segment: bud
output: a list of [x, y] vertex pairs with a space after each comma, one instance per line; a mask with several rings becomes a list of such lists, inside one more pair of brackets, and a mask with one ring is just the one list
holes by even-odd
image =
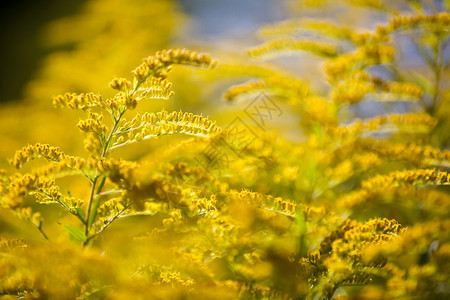
[[110, 82], [109, 86], [112, 88], [120, 91], [124, 91], [128, 90], [132, 87], [132, 83], [126, 79], [122, 78], [115, 78]]

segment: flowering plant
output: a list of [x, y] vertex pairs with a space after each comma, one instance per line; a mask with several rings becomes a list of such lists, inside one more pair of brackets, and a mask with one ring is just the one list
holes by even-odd
[[[450, 155], [446, 130], [450, 94], [442, 79], [449, 73], [444, 54], [449, 37], [450, 15], [420, 1], [401, 1], [409, 15], [386, 1], [341, 1], [337, 5], [374, 10], [389, 20], [368, 32], [326, 20], [301, 18], [269, 25], [259, 30], [263, 37], [277, 37], [247, 51], [251, 58], [262, 59], [289, 51], [313, 54], [322, 61], [326, 88], [319, 90], [310, 82], [270, 66], [216, 63], [207, 55], [184, 49], [163, 50], [145, 59], [132, 73], [133, 79], [114, 78], [109, 85], [116, 93], [107, 99], [96, 93], [67, 93], [53, 98], [55, 107], [81, 111], [87, 115], [76, 125], [84, 134], [85, 156], [65, 154], [60, 148], [41, 143], [26, 146], [16, 152], [10, 163], [24, 172], [14, 174], [0, 173], [1, 206], [34, 226], [42, 239], [26, 239], [15, 233], [0, 239], [0, 294], [17, 297], [71, 299], [185, 298], [202, 299], [328, 299], [445, 298], [449, 293], [450, 222], [449, 215]], [[132, 112], [146, 101], [167, 100], [173, 95], [168, 74], [177, 64], [213, 70], [206, 76], [252, 77], [251, 81], [232, 86], [224, 93], [228, 101], [262, 101], [255, 111], [247, 112], [254, 125], [238, 118], [223, 130], [205, 116], [182, 112]], [[403, 46], [394, 39], [399, 34], [408, 34], [416, 44], [431, 75], [421, 76], [397, 60]], [[144, 141], [178, 133], [194, 137], [158, 148], [147, 155], [123, 159], [127, 148]], [[303, 139], [280, 138], [263, 127], [273, 111], [280, 111], [297, 120], [294, 133]], [[381, 104], [382, 112], [368, 118], [347, 117], [369, 101]], [[393, 112], [392, 104], [399, 102], [414, 103], [406, 113]], [[330, 3], [324, 1], [298, 1], [302, 8]], [[235, 156], [217, 170], [218, 160]], [[55, 204], [52, 210], [39, 204]]]

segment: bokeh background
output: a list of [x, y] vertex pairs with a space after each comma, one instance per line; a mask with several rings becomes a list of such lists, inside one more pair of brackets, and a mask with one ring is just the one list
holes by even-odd
[[[68, 92], [96, 92], [108, 98], [112, 93], [107, 84], [114, 76], [129, 77], [130, 71], [140, 63], [142, 58], [149, 56], [159, 49], [185, 47], [201, 52], [208, 52], [223, 65], [250, 65], [278, 67], [288, 74], [306, 81], [319, 94], [325, 95], [329, 87], [323, 71], [322, 59], [304, 52], [261, 60], [251, 60], [245, 51], [262, 43], [264, 39], [258, 34], [258, 29], [266, 24], [298, 17], [318, 17], [333, 19], [341, 25], [356, 27], [363, 31], [373, 29], [377, 23], [386, 21], [386, 15], [370, 9], [357, 9], [336, 3], [318, 8], [299, 8], [297, 0], [232, 0], [228, 1], [212, 0], [78, 0], [58, 1], [54, 0], [36, 1], [27, 0], [9, 1], [2, 0], [0, 14], [0, 61], [0, 132], [2, 139], [0, 150], [0, 167], [9, 168], [5, 159], [13, 156], [14, 151], [29, 143], [41, 142], [60, 146], [65, 151], [75, 154], [82, 151], [80, 141], [71, 137], [79, 135], [74, 125], [80, 117], [76, 113], [53, 109], [51, 101], [54, 96]], [[248, 103], [225, 103], [224, 93], [231, 86], [254, 78], [244, 70], [230, 72], [226, 68], [210, 73], [180, 67], [175, 69], [170, 76], [176, 94], [172, 102], [148, 103], [139, 108], [146, 111], [171, 110], [182, 110], [206, 114], [217, 120], [220, 126], [227, 126], [230, 120], [244, 110]], [[351, 120], [351, 117], [373, 117], [387, 112], [398, 113], [422, 110], [416, 103], [407, 101], [382, 104], [376, 101], [365, 101], [340, 112], [342, 119]], [[396, 35], [395, 40], [398, 45], [396, 61], [402, 68], [409, 68], [428, 78], [432, 76], [411, 38], [406, 35]], [[300, 140], [296, 117], [289, 115], [289, 107], [281, 107], [285, 115], [277, 121], [283, 130], [279, 132], [289, 139]], [[373, 67], [371, 71], [378, 76], [389, 79], [390, 75], [382, 68]], [[448, 45], [444, 52], [448, 61], [450, 54]], [[433, 1], [438, 8], [442, 8], [442, 1]], [[441, 82], [449, 82], [446, 76]]]
[[[0, 80], [0, 102], [8, 102], [23, 99], [27, 83], [37, 76], [44, 63], [47, 56], [58, 51], [70, 50], [69, 47], [57, 47], [48, 43], [48, 28], [59, 21], [70, 19], [84, 14], [91, 3], [103, 1], [73, 0], [60, 1], [54, 0], [44, 0], [40, 1], [26, 0], [2, 0], [0, 10], [0, 36], [1, 44], [0, 51], [1, 57]], [[247, 0], [243, 1], [235, 0], [228, 1], [182, 0], [173, 2], [175, 11], [184, 15], [186, 19], [183, 25], [176, 29], [168, 37], [171, 42], [192, 40], [229, 48], [237, 48], [234, 43], [246, 41], [249, 45], [254, 38], [256, 29], [268, 22], [279, 21], [286, 16], [285, 2], [273, 0]], [[140, 1], [128, 1], [126, 6], [138, 6]], [[96, 13], [92, 11], [91, 18], [96, 19]], [[146, 26], [153, 26], [150, 18]], [[98, 11], [98, 18], [104, 12]], [[149, 49], [149, 55], [155, 49]], [[111, 1], [112, 9], [115, 1]], [[98, 33], [98, 37], [102, 34]]]

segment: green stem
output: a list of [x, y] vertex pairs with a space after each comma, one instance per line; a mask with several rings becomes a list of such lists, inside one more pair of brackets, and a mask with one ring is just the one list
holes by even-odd
[[435, 110], [439, 107], [440, 103], [439, 104], [440, 90], [440, 85], [442, 74], [443, 65], [442, 50], [442, 41], [439, 37], [436, 47], [434, 49], [435, 58], [433, 67], [434, 69], [435, 84], [433, 93], [432, 98], [432, 102], [430, 111], [433, 116], [435, 114]]
[[108, 223], [104, 225], [101, 229], [92, 235], [87, 238], [86, 243], [87, 243], [93, 238], [99, 234], [111, 225], [111, 223], [119, 217], [123, 212], [129, 208], [128, 206], [118, 212], [112, 219], [108, 221]]
[[[74, 213], [68, 205], [63, 201], [57, 201], [58, 203], [70, 213], [75, 216], [76, 216], [84, 225], [85, 221], [81, 216], [76, 213]], [[45, 191], [41, 189], [39, 189], [40, 192], [46, 195], [50, 198], [53, 199], [51, 195]]]
[[[85, 224], [85, 235], [88, 236], [90, 227], [89, 221], [93, 202], [94, 198], [96, 195], [95, 191], [98, 180], [101, 177], [98, 175], [98, 171], [97, 170], [93, 181], [92, 182], [90, 194], [87, 208]], [[116, 131], [120, 121], [125, 112], [126, 112], [127, 108], [124, 108], [124, 109], [115, 120], [114, 124], [105, 142], [103, 149], [99, 158], [99, 160], [107, 156], [108, 151], [110, 147], [109, 148], [114, 132]], [[85, 246], [88, 244], [89, 240], [85, 240], [87, 241], [82, 244]], [[97, 194], [102, 192], [101, 191], [97, 191]]]
[[101, 192], [97, 193], [94, 197], [95, 198], [102, 196], [117, 194], [123, 193], [122, 192], [121, 190], [108, 190], [110, 191]]
[[41, 228], [38, 228], [39, 231], [48, 242], [49, 240], [49, 239], [47, 235], [45, 233]]
[[[99, 175], [97, 170], [92, 183], [87, 208], [86, 216], [86, 220], [84, 221], [85, 229], [85, 235], [88, 236], [89, 234], [90, 225], [91, 225], [89, 221], [90, 219], [92, 207], [94, 200], [101, 191], [101, 187], [96, 191], [97, 184], [98, 180], [101, 176], [101, 174]], [[123, 110], [119, 110], [119, 114], [116, 118], [115, 114], [112, 114], [114, 124], [105, 141], [99, 159], [100, 160], [107, 157], [108, 153], [111, 149], [110, 145], [113, 137], [117, 129], [121, 119], [124, 114], [127, 110], [127, 107], [124, 107]], [[149, 74], [145, 79], [141, 81], [136, 83], [136, 85], [128, 96], [133, 97], [136, 92], [141, 84], [151, 75]], [[83, 246], [86, 246], [92, 238], [105, 229], [104, 228], [93, 235], [83, 242]], [[116, 218], [113, 218], [112, 222]]]
[[116, 131], [120, 121], [125, 112], [126, 112], [127, 108], [124, 108], [124, 109], [115, 120], [113, 127], [110, 132], [107, 138], [103, 149], [101, 154], [100, 159], [101, 159], [107, 156], [107, 154], [110, 148], [110, 144], [113, 136], [114, 136], [115, 132]]
[[43, 225], [38, 226], [32, 222], [31, 222], [34, 226], [42, 235], [48, 242], [49, 240], [49, 238], [48, 237], [42, 229], [41, 226]]
[[[90, 195], [87, 208], [85, 224], [85, 235], [87, 236], [89, 232], [89, 219], [91, 211], [93, 201], [95, 192], [96, 184], [99, 177], [96, 175], [92, 183], [91, 188]], [[84, 244], [85, 245], [87, 244], [87, 240]]]

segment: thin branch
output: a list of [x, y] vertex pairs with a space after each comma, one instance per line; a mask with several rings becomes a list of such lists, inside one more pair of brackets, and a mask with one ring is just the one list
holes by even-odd
[[102, 192], [95, 195], [94, 194], [94, 198], [98, 198], [99, 197], [113, 194], [117, 194], [122, 193], [122, 190], [110, 190], [108, 191]]
[[434, 49], [433, 48], [435, 57], [434, 58], [434, 63], [433, 65], [434, 69], [435, 85], [433, 93], [432, 100], [431, 113], [434, 114], [435, 110], [439, 107], [440, 103], [439, 103], [441, 79], [442, 75], [443, 63], [442, 51], [443, 49], [442, 40], [438, 39], [436, 47]]
[[[99, 177], [98, 173], [96, 170], [96, 174], [92, 183], [91, 188], [90, 194], [88, 202], [86, 215], [85, 226], [85, 235], [88, 236], [89, 232], [89, 220], [91, 212], [93, 202], [95, 194], [96, 185]], [[110, 149], [110, 143], [112, 139], [113, 134], [117, 128], [118, 124], [119, 124], [120, 120], [128, 108], [124, 108], [124, 109], [119, 115], [115, 121], [115, 122], [106, 140], [101, 154], [99, 158], [100, 160], [105, 157]], [[87, 241], [82, 244], [86, 246], [89, 240], [85, 240]]]
[[49, 239], [47, 235], [45, 233], [42, 228], [42, 226], [37, 226], [35, 223], [31, 222], [35, 228], [39, 231], [46, 240], [49, 241]]
[[[61, 201], [55, 200], [58, 203], [70, 213], [77, 217], [83, 224], [85, 224], [85, 220], [80, 216], [79, 217], [78, 213], [74, 213], [68, 205], [67, 207], [67, 204]], [[45, 191], [41, 189], [37, 189], [40, 190], [38, 191], [46, 195], [51, 199], [53, 199], [52, 196]]]
[[118, 212], [114, 217], [109, 220], [107, 224], [106, 224], [98, 231], [92, 235], [87, 238], [86, 243], [90, 241], [93, 238], [102, 232], [111, 225], [112, 222], [119, 218], [122, 213], [129, 208], [129, 205]]
[[[114, 124], [109, 133], [104, 143], [102, 151], [99, 158], [100, 160], [108, 155], [109, 152], [113, 149], [110, 145], [113, 137], [116, 131], [122, 117], [125, 113], [127, 111], [127, 107], [124, 107], [122, 111], [120, 111], [118, 116], [116, 117], [114, 113], [110, 113], [113, 119]], [[96, 189], [97, 182], [100, 176], [96, 170], [94, 178], [91, 182], [91, 189], [87, 207], [85, 225], [85, 235], [88, 236], [90, 227], [89, 222], [93, 201], [96, 196], [102, 191], [95, 191]], [[132, 98], [139, 88], [151, 74], [148, 74], [148, 76], [142, 80], [136, 82], [136, 85], [133, 90], [129, 95]], [[103, 229], [87, 239], [83, 244], [83, 247], [87, 245], [91, 238], [95, 236], [105, 229], [105, 226]], [[109, 226], [110, 222], [106, 225]], [[111, 222], [117, 217], [117, 215]]]

